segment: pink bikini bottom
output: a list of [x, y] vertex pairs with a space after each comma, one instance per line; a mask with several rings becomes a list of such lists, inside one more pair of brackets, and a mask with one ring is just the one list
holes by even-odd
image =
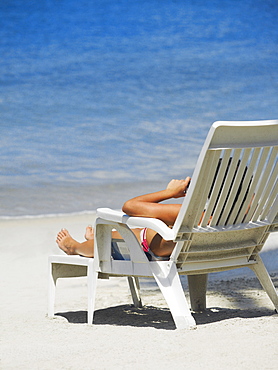
[[150, 262], [151, 261], [165, 261], [169, 260], [169, 256], [158, 256], [154, 254], [150, 248], [146, 238], [146, 234], [147, 228], [145, 228], [141, 230], [140, 234], [141, 244], [142, 248], [146, 255]]

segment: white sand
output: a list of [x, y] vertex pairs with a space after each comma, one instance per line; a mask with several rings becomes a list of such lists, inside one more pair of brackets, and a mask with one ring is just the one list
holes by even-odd
[[[55, 243], [56, 232], [63, 227], [67, 227], [75, 238], [82, 240], [85, 226], [93, 222], [93, 215], [70, 216], [0, 220], [1, 250], [1, 336], [0, 369], [168, 369], [172, 367], [176, 369], [276, 369], [278, 361], [278, 315], [274, 313], [273, 305], [249, 270], [242, 269], [220, 274], [212, 274], [209, 281], [207, 304], [209, 309], [206, 313], [195, 315], [198, 329], [189, 331], [174, 331], [174, 325], [166, 304], [155, 284], [143, 284], [143, 301], [146, 307], [140, 310], [133, 309], [125, 278], [118, 278], [99, 281], [97, 293], [97, 308], [94, 326], [86, 325], [86, 278], [60, 280], [58, 285], [56, 307], [55, 311], [61, 314], [53, 319], [47, 318], [47, 255], [59, 252]], [[270, 272], [276, 287], [278, 286], [278, 232], [270, 237], [262, 256]]]

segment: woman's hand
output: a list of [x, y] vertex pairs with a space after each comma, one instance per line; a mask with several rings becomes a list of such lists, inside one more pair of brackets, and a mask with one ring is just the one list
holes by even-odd
[[192, 178], [188, 177], [184, 180], [178, 180], [174, 179], [169, 182], [166, 189], [171, 191], [173, 194], [172, 193], [172, 198], [175, 198], [184, 197], [188, 187], [191, 180], [191, 179]]

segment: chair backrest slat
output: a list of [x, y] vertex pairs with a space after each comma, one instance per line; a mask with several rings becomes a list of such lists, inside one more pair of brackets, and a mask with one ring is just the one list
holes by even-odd
[[260, 188], [264, 187], [262, 182], [260, 182], [260, 181], [265, 164], [270, 152], [270, 147], [266, 147], [264, 148], [259, 148], [260, 152], [261, 150], [259, 161], [256, 167], [256, 170], [253, 177], [249, 193], [250, 201], [249, 206], [250, 204], [249, 209], [246, 215], [245, 216], [244, 222], [250, 222], [255, 211], [260, 194]]
[[261, 216], [261, 220], [264, 220], [269, 212], [274, 202], [276, 197], [277, 197], [278, 188], [278, 184], [277, 180], [278, 168], [276, 171], [276, 184], [273, 188], [267, 201], [265, 205], [264, 211], [262, 212]]
[[[244, 151], [242, 158], [237, 161], [237, 163], [232, 163], [237, 167], [234, 169], [227, 168], [227, 173], [230, 173], [229, 179], [226, 183], [228, 190], [227, 194], [225, 198], [222, 195], [222, 202], [217, 204], [216, 203], [216, 208], [212, 216], [212, 220], [210, 224], [212, 226], [218, 226], [222, 218], [223, 225], [227, 219], [231, 216], [231, 209], [233, 212], [237, 212], [236, 206], [239, 202], [236, 202], [241, 184], [241, 181], [246, 167], [245, 167], [248, 156], [250, 149]], [[238, 152], [237, 155], [238, 158]], [[242, 155], [242, 153], [239, 154]]]
[[202, 196], [199, 203], [198, 202], [198, 207], [196, 210], [196, 216], [194, 219], [193, 226], [195, 226], [199, 224], [201, 220], [202, 215], [204, 212], [204, 205], [206, 205], [207, 200], [209, 196], [210, 189], [212, 188], [213, 184], [215, 181], [215, 174], [217, 171], [219, 165], [218, 165], [220, 158], [221, 154], [221, 150], [212, 151], [212, 153], [209, 153], [209, 163], [206, 168], [210, 169], [207, 172], [207, 176], [204, 176], [203, 181], [203, 188], [201, 185], [200, 189]]
[[[216, 204], [221, 204], [222, 200], [221, 195], [219, 198], [219, 195], [223, 186], [223, 182], [225, 181], [226, 173], [226, 169], [230, 159], [231, 151], [232, 150], [227, 150], [225, 151], [224, 152], [223, 157], [219, 160], [218, 165], [212, 186], [206, 204], [207, 206], [205, 212], [205, 216], [203, 220], [201, 225], [205, 227], [208, 223], [209, 222], [213, 222], [214, 217], [215, 215], [214, 211], [213, 211], [216, 206]], [[219, 209], [222, 206], [220, 205], [221, 206], [217, 208]]]
[[[195, 226], [199, 222], [201, 221], [201, 226], [205, 227], [208, 223], [209, 222], [213, 207], [216, 200], [217, 195], [217, 191], [212, 191], [212, 189], [219, 189], [221, 185], [222, 179], [224, 178], [225, 172], [220, 170], [223, 166], [222, 162], [227, 160], [228, 154], [220, 163], [220, 156], [222, 151], [220, 150], [214, 152], [217, 153], [217, 159], [215, 154], [215, 159], [217, 166], [215, 170], [211, 173], [211, 176], [212, 180], [209, 194], [205, 197], [204, 201], [206, 202], [206, 206], [205, 209], [201, 207], [200, 208], [198, 214], [202, 214], [203, 211], [203, 216], [202, 221], [200, 219], [195, 221]], [[207, 199], [211, 200], [208, 203]], [[203, 202], [199, 202], [202, 203], [203, 205]], [[215, 175], [218, 174], [218, 176]]]
[[[263, 210], [265, 206], [265, 203], [271, 192], [271, 190], [277, 180], [277, 147], [273, 148], [266, 167], [261, 177], [261, 185], [260, 190], [261, 196], [258, 202], [258, 205], [254, 214], [252, 217], [253, 220], [256, 220], [262, 213], [263, 215]], [[273, 167], [275, 163], [275, 168], [273, 171]], [[263, 220], [262, 216], [260, 220]]]
[[232, 225], [235, 223], [236, 217], [241, 210], [243, 198], [246, 193], [248, 183], [247, 182], [245, 177], [247, 168], [247, 163], [250, 155], [251, 149], [243, 150], [243, 155], [240, 161], [239, 168], [236, 174], [236, 177], [233, 186], [233, 197], [230, 198], [230, 202], [228, 204], [228, 209], [231, 209], [230, 213], [226, 221], [226, 225]]
[[242, 190], [242, 197], [244, 197], [242, 204], [241, 209], [237, 216], [236, 222], [243, 222], [244, 218], [247, 216], [253, 196], [253, 193], [251, 189], [254, 176], [254, 174], [256, 166], [261, 150], [261, 148], [256, 148], [251, 152], [250, 157], [250, 159], [245, 177], [245, 184]]

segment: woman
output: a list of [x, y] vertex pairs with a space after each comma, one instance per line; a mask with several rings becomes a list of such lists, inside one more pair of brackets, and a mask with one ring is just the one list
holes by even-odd
[[[150, 217], [162, 220], [169, 226], [173, 225], [179, 212], [181, 204], [161, 204], [160, 202], [173, 198], [177, 198], [184, 197], [191, 179], [188, 177], [184, 180], [171, 180], [165, 190], [160, 191], [136, 197], [131, 199], [124, 203], [122, 209], [128, 216], [146, 217]], [[176, 244], [172, 241], [165, 241], [158, 233], [151, 229], [142, 229], [138, 228], [133, 231], [142, 247], [149, 259], [156, 260], [167, 260]], [[63, 229], [58, 233], [56, 241], [60, 249], [70, 255], [81, 255], [87, 257], [94, 257], [94, 234], [92, 226], [87, 226], [85, 236], [86, 241], [80, 243], [73, 239], [67, 230]], [[112, 231], [112, 238], [118, 239], [122, 239], [121, 235], [116, 231]]]

